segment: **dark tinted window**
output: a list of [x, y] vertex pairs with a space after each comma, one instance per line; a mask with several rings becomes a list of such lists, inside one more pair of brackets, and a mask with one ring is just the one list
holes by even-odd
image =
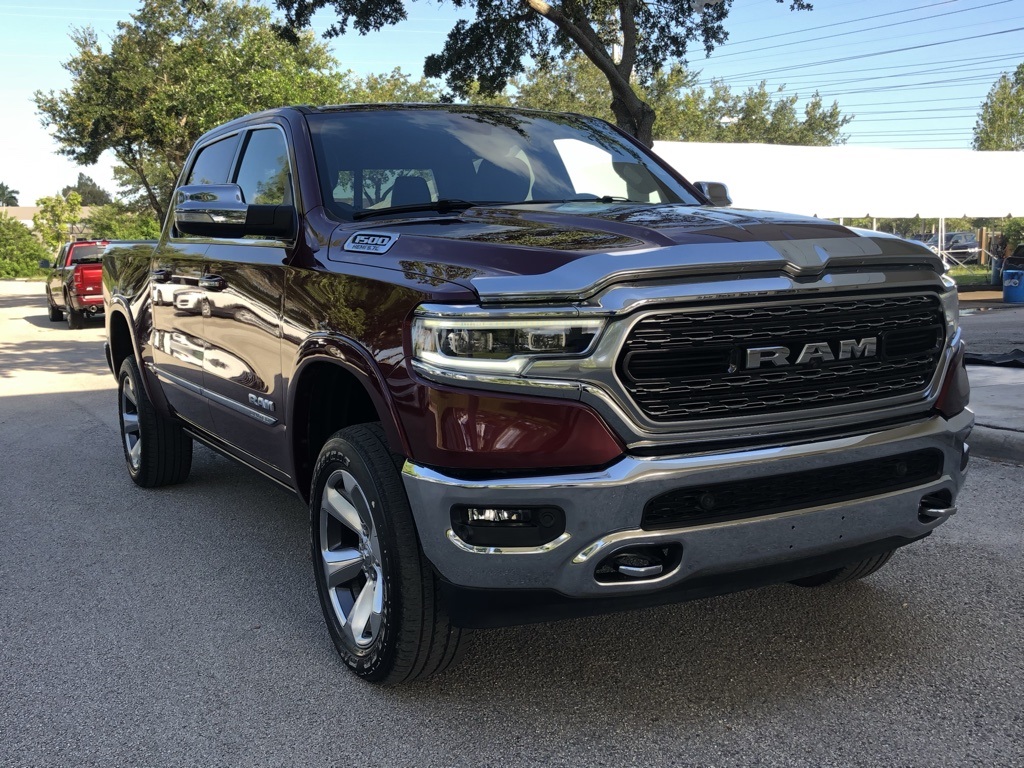
[[208, 145], [200, 150], [187, 180], [187, 184], [222, 184], [227, 182], [231, 163], [234, 156], [238, 140], [238, 136], [232, 136]]
[[291, 201], [291, 186], [286, 142], [282, 132], [276, 129], [261, 129], [250, 133], [242, 156], [235, 182], [241, 187], [245, 202], [258, 204], [279, 205]]
[[423, 204], [445, 198], [482, 203], [519, 203], [537, 201], [594, 201], [599, 199], [698, 204], [695, 198], [652, 159], [601, 121], [570, 115], [544, 115], [501, 110], [419, 109], [348, 110], [309, 116], [324, 203], [329, 210], [343, 218], [351, 218], [357, 211]]
[[101, 258], [106, 245], [94, 244], [88, 244], [78, 245], [72, 244], [70, 247], [71, 255], [71, 263], [99, 262]]

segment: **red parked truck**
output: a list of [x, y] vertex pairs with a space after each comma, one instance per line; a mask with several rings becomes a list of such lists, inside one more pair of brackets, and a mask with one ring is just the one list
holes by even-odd
[[48, 260], [40, 260], [40, 268], [51, 271], [47, 278], [46, 297], [50, 321], [58, 322], [66, 318], [69, 329], [76, 330], [82, 328], [86, 316], [97, 316], [104, 311], [102, 288], [102, 253], [109, 243], [105, 241], [81, 240], [64, 244], [52, 265]]
[[345, 664], [366, 679], [395, 683], [440, 671], [456, 657], [467, 629], [660, 604], [784, 581], [811, 587], [866, 576], [951, 517], [967, 466], [972, 425], [955, 287], [937, 256], [919, 244], [801, 216], [731, 209], [723, 185], [690, 183], [639, 143], [602, 121], [576, 115], [455, 106], [287, 107], [234, 120], [202, 137], [186, 161], [159, 244], [110, 249], [104, 259], [108, 364], [117, 378], [121, 435], [128, 472], [141, 487], [181, 482], [190, 471], [193, 441], [200, 441], [292, 490], [308, 504], [315, 580], [330, 635]]

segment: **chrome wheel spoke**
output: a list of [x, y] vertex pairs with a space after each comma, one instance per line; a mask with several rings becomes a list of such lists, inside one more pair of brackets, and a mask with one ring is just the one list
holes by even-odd
[[125, 412], [122, 416], [123, 426], [123, 431], [126, 436], [132, 435], [137, 436], [140, 430], [139, 425], [139, 417], [135, 414]]
[[129, 454], [133, 467], [137, 467], [141, 459], [142, 445], [141, 440], [137, 440], [129, 447]]
[[332, 517], [336, 519], [343, 525], [361, 537], [364, 535], [362, 521], [356, 507], [337, 488], [329, 484], [324, 495], [323, 509]]
[[325, 578], [328, 588], [333, 589], [352, 581], [363, 572], [364, 557], [357, 549], [346, 548], [338, 550], [324, 550], [322, 554]]
[[[354, 643], [361, 646], [369, 645], [373, 638], [373, 625], [371, 621], [375, 608], [378, 581], [367, 581], [358, 596], [349, 614], [346, 627]], [[371, 629], [370, 638], [365, 637], [368, 625]], [[379, 627], [380, 616], [378, 611], [377, 618], [377, 627]]]

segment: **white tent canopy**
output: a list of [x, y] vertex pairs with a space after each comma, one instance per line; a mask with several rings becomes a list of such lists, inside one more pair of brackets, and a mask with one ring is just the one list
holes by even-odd
[[984, 152], [954, 149], [900, 149], [853, 146], [810, 147], [755, 144], [723, 144], [676, 142], [656, 142], [653, 150], [691, 181], [717, 181], [727, 184], [735, 207], [782, 211], [826, 218], [854, 217], [885, 218], [923, 218], [1024, 216], [1024, 152]]

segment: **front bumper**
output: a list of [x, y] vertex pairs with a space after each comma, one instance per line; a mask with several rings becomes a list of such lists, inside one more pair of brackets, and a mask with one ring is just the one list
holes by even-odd
[[[587, 473], [493, 480], [462, 480], [406, 461], [403, 478], [425, 554], [444, 580], [455, 587], [492, 590], [551, 590], [568, 598], [617, 598], [674, 590], [689, 582], [823, 556], [887, 541], [908, 542], [928, 534], [955, 511], [954, 505], [932, 517], [919, 515], [922, 497], [946, 494], [954, 502], [963, 481], [967, 438], [973, 426], [974, 414], [968, 410], [949, 420], [936, 416], [911, 424], [855, 436], [777, 447], [673, 458], [624, 458], [604, 470]], [[739, 481], [756, 483], [758, 479], [869, 460], [929, 448], [943, 452], [942, 472], [938, 478], [918, 486], [849, 501], [736, 520], [663, 530], [642, 530], [640, 521], [647, 501], [666, 492], [694, 484]], [[451, 530], [451, 506], [560, 506], [566, 514], [566, 533], [558, 539], [540, 548], [485, 548], [468, 546]], [[668, 544], [681, 547], [681, 561], [656, 578], [614, 583], [599, 581], [594, 573], [599, 564], [618, 551], [642, 546]]]

